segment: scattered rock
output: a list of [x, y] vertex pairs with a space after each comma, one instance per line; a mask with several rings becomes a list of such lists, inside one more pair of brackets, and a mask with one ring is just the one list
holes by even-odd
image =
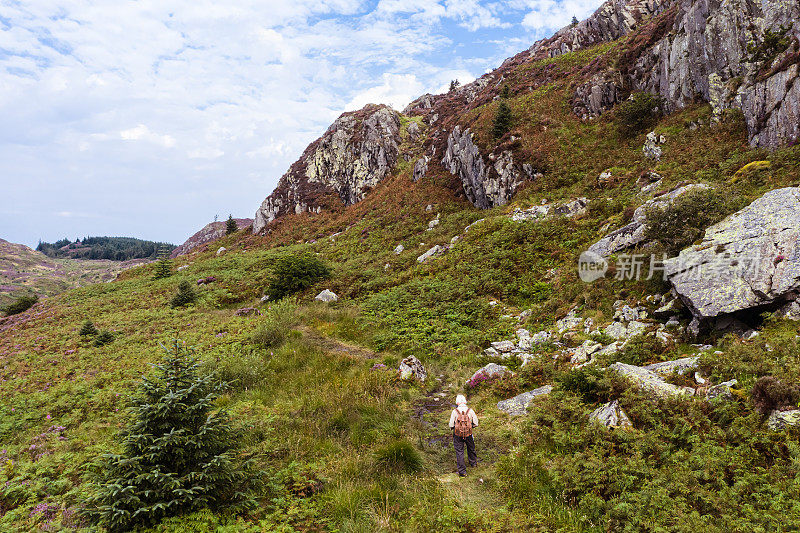
[[399, 367], [400, 379], [404, 380], [415, 379], [424, 382], [427, 377], [427, 373], [423, 365], [416, 357], [412, 355], [403, 359], [400, 363]]
[[617, 399], [607, 403], [593, 411], [590, 416], [590, 420], [594, 421], [606, 427], [615, 428], [615, 427], [632, 428], [633, 426], [629, 418], [619, 404]]
[[497, 406], [498, 410], [505, 412], [512, 416], [518, 416], [526, 414], [531, 403], [538, 397], [549, 394], [552, 390], [553, 386], [547, 385], [521, 394], [512, 398], [498, 402]]
[[698, 357], [694, 356], [692, 357], [687, 357], [674, 360], [652, 364], [642, 367], [645, 369], [660, 375], [665, 376], [675, 373], [682, 375], [694, 370], [697, 368]]
[[402, 244], [399, 244], [395, 247], [394, 252], [397, 256], [398, 255], [403, 252], [405, 248], [404, 247]]
[[629, 380], [638, 387], [659, 397], [665, 397], [689, 395], [694, 395], [694, 389], [687, 387], [681, 387], [668, 383], [658, 374], [650, 370], [640, 367], [618, 362], [609, 366], [610, 369]]
[[325, 289], [318, 294], [315, 298], [315, 300], [326, 302], [334, 302], [338, 300], [338, 296], [334, 292], [329, 290], [330, 289]]
[[438, 214], [437, 217], [429, 222], [428, 225], [427, 230], [430, 231], [434, 229], [440, 222], [440, 217]]
[[512, 373], [508, 367], [494, 363], [489, 363], [474, 373], [469, 381], [473, 383], [482, 375], [490, 379], [498, 378]]
[[604, 329], [604, 334], [616, 340], [627, 338], [627, 333], [628, 329], [623, 323], [619, 322], [613, 322]]
[[245, 307], [237, 310], [235, 313], [236, 316], [260, 316], [261, 312], [257, 309], [252, 307]]
[[663, 142], [663, 136], [659, 137], [654, 130], [647, 134], [645, 143], [642, 149], [644, 156], [655, 161], [660, 161], [662, 154], [662, 148], [658, 145]]
[[796, 321], [800, 320], [800, 304], [796, 301], [790, 301], [778, 309], [773, 315], [777, 318], [781, 318]]
[[732, 389], [738, 384], [738, 380], [734, 379], [710, 387], [707, 391], [706, 396], [709, 401], [712, 401], [718, 399], [724, 401], [728, 401], [733, 399]]
[[226, 252], [228, 250], [224, 247], [220, 247], [216, 252], [217, 257], [218, 256]]
[[578, 365], [587, 362], [591, 356], [599, 351], [603, 348], [602, 344], [596, 342], [591, 340], [586, 340], [582, 345], [576, 348], [570, 360], [571, 364]]
[[796, 410], [790, 410], [784, 411], [774, 410], [770, 415], [767, 422], [767, 425], [770, 430], [777, 431], [782, 430], [790, 426], [795, 426], [800, 424], [800, 410], [794, 409]]
[[209, 276], [207, 277], [201, 278], [196, 281], [196, 284], [199, 285], [209, 284], [216, 281], [216, 280], [215, 276]]
[[532, 344], [537, 345], [543, 344], [549, 342], [552, 336], [551, 332], [547, 331], [541, 331], [536, 333], [531, 336], [531, 340]]
[[527, 350], [531, 349], [533, 344], [530, 332], [526, 329], [522, 328], [518, 328], [516, 332], [517, 338], [517, 346], [522, 350]]
[[513, 351], [516, 347], [512, 341], [505, 340], [501, 341], [492, 342], [491, 345], [492, 348], [501, 353], [509, 353]]
[[261, 297], [260, 300], [262, 303], [266, 303], [270, 298], [269, 295], [265, 295]]
[[182, 271], [188, 268], [189, 267], [188, 263], [187, 265], [178, 266], [177, 271]]
[[578, 316], [577, 311], [577, 307], [573, 307], [564, 318], [561, 319], [556, 322], [556, 327], [560, 333], [577, 328], [579, 326], [583, 324], [583, 319]]
[[431, 248], [421, 255], [417, 257], [417, 263], [424, 263], [429, 259], [437, 255], [444, 253], [445, 249], [440, 245], [436, 245]]
[[524, 210], [516, 207], [511, 215], [511, 219], [516, 222], [534, 221], [558, 217], [571, 218], [585, 214], [588, 203], [587, 198], [582, 197], [565, 203], [556, 205], [550, 204], [545, 204], [532, 207]]

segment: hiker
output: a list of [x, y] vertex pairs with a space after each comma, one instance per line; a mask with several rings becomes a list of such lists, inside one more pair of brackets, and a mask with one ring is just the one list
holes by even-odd
[[471, 467], [477, 466], [477, 459], [474, 440], [472, 433], [473, 428], [478, 426], [478, 419], [474, 411], [467, 406], [467, 402], [464, 395], [459, 394], [456, 399], [457, 407], [452, 411], [450, 419], [449, 425], [453, 430], [453, 439], [459, 476], [462, 477], [466, 476], [466, 466], [464, 460], [464, 450], [465, 444], [467, 449], [469, 463]]

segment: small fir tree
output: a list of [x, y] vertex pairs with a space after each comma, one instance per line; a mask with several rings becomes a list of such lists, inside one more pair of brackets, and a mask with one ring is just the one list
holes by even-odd
[[104, 455], [99, 462], [91, 496], [86, 501], [84, 514], [93, 522], [112, 531], [128, 531], [151, 527], [165, 518], [193, 512], [205, 508], [239, 512], [256, 507], [252, 495], [256, 480], [250, 464], [236, 462], [234, 453], [238, 438], [227, 412], [213, 409], [220, 390], [213, 376], [200, 374], [198, 362], [191, 351], [174, 341], [151, 376], [143, 379], [129, 409], [129, 420], [121, 435], [122, 452]]
[[576, 16], [574, 16], [572, 17], [571, 26], [573, 27], [577, 26], [579, 23], [579, 21]]
[[238, 227], [235, 220], [233, 219], [232, 214], [229, 214], [229, 216], [226, 222], [226, 235], [230, 235], [234, 233], [238, 230]]
[[87, 318], [83, 323], [79, 331], [79, 336], [90, 336], [95, 335], [99, 332], [92, 321]]
[[459, 80], [455, 79], [450, 81], [449, 92], [452, 92], [457, 89], [460, 85], [460, 84]]
[[187, 281], [182, 281], [179, 285], [177, 293], [173, 297], [170, 302], [171, 307], [175, 308], [185, 306], [195, 302], [196, 298], [196, 294], [190, 283]]
[[172, 274], [172, 263], [167, 252], [162, 250], [159, 255], [160, 257], [156, 264], [155, 271], [153, 277], [154, 280], [169, 278]]
[[104, 330], [99, 332], [95, 338], [94, 343], [95, 346], [100, 347], [109, 344], [113, 342], [115, 337], [113, 333], [106, 330]]
[[495, 139], [500, 139], [511, 129], [512, 121], [512, 115], [511, 110], [505, 100], [501, 100], [497, 109], [492, 128], [492, 134]]

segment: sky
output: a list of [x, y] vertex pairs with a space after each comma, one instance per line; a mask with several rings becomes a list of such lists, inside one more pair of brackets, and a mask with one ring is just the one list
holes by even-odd
[[288, 167], [342, 112], [357, 109], [368, 103], [387, 103], [399, 110], [420, 94], [444, 92], [452, 79], [467, 83], [570, 22], [573, 16], [583, 19], [601, 4], [601, 0], [256, 0], [0, 0], [0, 238], [33, 246], [38, 242], [95, 235], [128, 236], [179, 244], [215, 217], [251, 217]]

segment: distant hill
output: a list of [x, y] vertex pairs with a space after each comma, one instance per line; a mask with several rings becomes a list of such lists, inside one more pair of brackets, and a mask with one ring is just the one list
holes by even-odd
[[36, 249], [49, 257], [65, 257], [81, 259], [90, 259], [94, 260], [103, 259], [115, 261], [125, 261], [133, 259], [155, 259], [159, 254], [172, 252], [175, 248], [173, 244], [143, 240], [129, 237], [104, 237], [89, 237], [73, 242], [68, 239], [63, 239], [52, 243], [40, 242]]
[[[208, 224], [189, 238], [182, 244], [174, 248], [171, 254], [172, 258], [187, 254], [199, 246], [203, 245], [218, 239], [225, 235], [226, 229], [226, 221], [216, 221]], [[237, 218], [233, 220], [236, 222], [238, 230], [249, 227], [253, 224], [253, 219], [249, 218]]]
[[138, 259], [126, 261], [94, 260], [83, 260], [68, 258], [52, 258], [21, 244], [13, 243], [0, 239], [0, 306], [4, 306], [20, 295], [27, 293], [33, 293], [43, 296], [50, 296], [72, 288], [115, 279], [118, 273], [126, 269], [148, 261], [147, 259]]

